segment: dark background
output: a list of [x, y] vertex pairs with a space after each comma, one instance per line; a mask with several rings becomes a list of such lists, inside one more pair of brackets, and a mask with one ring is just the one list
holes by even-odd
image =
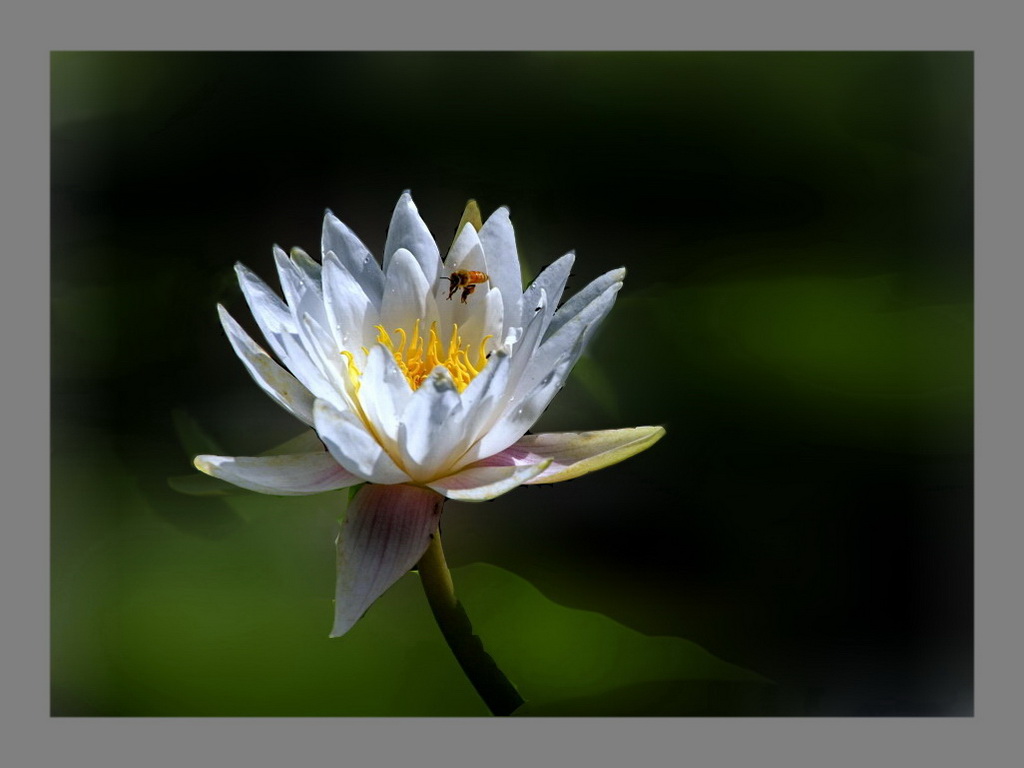
[[[333, 585], [332, 496], [296, 501], [188, 496], [172, 489], [166, 479], [192, 470], [174, 420], [190, 419], [234, 455], [259, 452], [296, 434], [300, 426], [258, 390], [235, 358], [215, 319], [218, 300], [252, 330], [231, 266], [239, 259], [273, 283], [271, 244], [317, 252], [322, 211], [329, 207], [379, 255], [392, 207], [407, 188], [444, 250], [470, 196], [485, 210], [509, 205], [527, 278], [570, 248], [578, 254], [570, 292], [609, 268], [627, 266], [627, 281], [609, 320], [536, 431], [665, 424], [669, 434], [646, 454], [571, 483], [518, 490], [485, 505], [448, 504], [444, 530], [451, 565], [488, 562], [525, 578], [556, 604], [598, 612], [646, 635], [680, 636], [777, 684], [766, 698], [727, 695], [675, 711], [655, 692], [626, 714], [961, 715], [972, 713], [972, 59], [969, 53], [347, 53], [341, 54], [55, 53], [52, 60], [52, 639], [54, 715], [478, 714], [471, 696], [411, 705], [400, 692], [360, 709], [379, 679], [299, 697], [294, 680], [325, 672], [349, 639], [326, 642]], [[438, 656], [446, 652], [425, 611], [400, 629]], [[373, 609], [381, 615], [405, 598], [388, 593]]]

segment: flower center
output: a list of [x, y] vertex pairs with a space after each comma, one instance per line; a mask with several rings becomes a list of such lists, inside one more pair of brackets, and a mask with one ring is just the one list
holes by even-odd
[[[417, 319], [410, 334], [403, 328], [394, 329], [394, 337], [381, 325], [374, 326], [378, 332], [377, 341], [382, 344], [392, 353], [398, 366], [412, 389], [416, 390], [437, 366], [445, 367], [450, 373], [457, 390], [461, 393], [487, 364], [486, 343], [493, 336], [487, 335], [481, 340], [475, 356], [475, 362], [471, 359], [469, 343], [464, 343], [459, 333], [458, 325], [454, 324], [447, 344], [442, 344], [438, 331], [438, 323], [432, 322], [425, 339], [421, 327], [421, 321]], [[349, 361], [350, 375], [353, 365], [351, 355], [346, 355]]]

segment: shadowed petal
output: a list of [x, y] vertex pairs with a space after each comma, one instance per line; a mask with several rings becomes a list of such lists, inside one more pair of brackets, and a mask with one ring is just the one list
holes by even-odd
[[309, 425], [313, 424], [312, 409], [314, 396], [296, 378], [278, 364], [261, 348], [250, 337], [222, 306], [218, 304], [218, 311], [222, 325], [234, 350], [252, 377], [266, 393], [288, 411]]
[[334, 625], [330, 637], [338, 637], [348, 631], [376, 599], [417, 563], [427, 548], [432, 534], [436, 531], [444, 500], [442, 496], [426, 488], [406, 485], [368, 485], [361, 488], [349, 504], [348, 511], [337, 540], [337, 572]]
[[275, 495], [310, 495], [343, 488], [365, 482], [338, 464], [328, 452], [321, 451], [312, 453], [248, 457], [231, 457], [207, 455], [199, 455], [193, 460], [196, 468], [208, 475], [221, 479], [243, 488], [261, 493]]
[[522, 301], [522, 316], [521, 325], [526, 326], [534, 313], [541, 310], [539, 302], [542, 290], [547, 295], [549, 303], [543, 310], [545, 316], [544, 323], [545, 329], [557, 307], [558, 302], [563, 292], [575, 260], [575, 253], [570, 251], [545, 268], [524, 293]]

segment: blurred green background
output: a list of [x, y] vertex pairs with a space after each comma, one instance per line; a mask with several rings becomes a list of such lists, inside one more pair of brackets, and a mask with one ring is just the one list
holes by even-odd
[[610, 267], [627, 266], [627, 281], [611, 317], [536, 431], [665, 424], [669, 433], [655, 448], [625, 463], [567, 484], [519, 489], [486, 505], [448, 503], [443, 531], [457, 586], [485, 642], [530, 701], [526, 714], [960, 715], [972, 713], [972, 56], [967, 53], [63, 53], [52, 54], [52, 712], [56, 715], [485, 715], [454, 663], [410, 574], [380, 600], [348, 637], [330, 641], [334, 528], [345, 494], [298, 499], [182, 495], [167, 482], [192, 470], [176, 424], [192, 423], [232, 454], [258, 453], [295, 435], [301, 427], [251, 383], [220, 330], [214, 307], [219, 300], [255, 334], [231, 270], [238, 259], [273, 283], [272, 243], [318, 251], [322, 212], [328, 206], [379, 255], [392, 208], [405, 188], [445, 248], [468, 198], [511, 209], [527, 278], [571, 248], [578, 252], [571, 292]]

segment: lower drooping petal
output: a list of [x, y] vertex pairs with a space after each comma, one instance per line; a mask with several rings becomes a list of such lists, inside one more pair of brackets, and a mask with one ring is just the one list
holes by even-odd
[[447, 497], [461, 501], [478, 502], [493, 499], [527, 482], [544, 471], [551, 463], [551, 459], [540, 459], [537, 464], [529, 466], [518, 466], [511, 463], [505, 466], [487, 466], [480, 463], [468, 466], [452, 475], [428, 484], [428, 486]]
[[240, 487], [262, 493], [277, 495], [309, 495], [353, 486], [365, 481], [346, 470], [326, 451], [311, 453], [275, 455], [251, 457], [231, 457], [208, 455], [197, 456], [193, 461], [196, 468], [208, 475], [224, 480]]
[[419, 561], [429, 544], [431, 535], [436, 531], [444, 500], [442, 496], [426, 488], [407, 485], [367, 485], [362, 486], [351, 501], [337, 541], [337, 574], [334, 623], [330, 637], [337, 637], [347, 632], [375, 600]]
[[537, 434], [524, 436], [507, 449], [479, 462], [475, 466], [533, 466], [550, 459], [550, 466], [524, 484], [553, 483], [571, 479], [622, 461], [650, 447], [665, 434], [665, 428], [658, 426], [641, 427], [598, 431]]

